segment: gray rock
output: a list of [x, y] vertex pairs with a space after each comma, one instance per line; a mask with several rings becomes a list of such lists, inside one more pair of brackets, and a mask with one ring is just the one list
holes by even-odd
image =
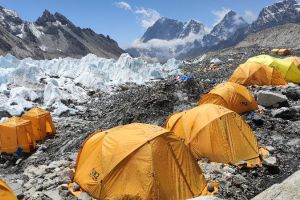
[[247, 181], [242, 175], [238, 174], [232, 177], [232, 181], [234, 185], [240, 185], [247, 182]]
[[276, 93], [268, 91], [259, 91], [257, 94], [257, 103], [265, 107], [273, 107], [279, 105], [287, 104], [287, 100], [288, 100], [286, 96], [281, 94]]
[[83, 192], [82, 192], [78, 198], [80, 200], [92, 200], [92, 199], [87, 193]]
[[266, 146], [266, 149], [271, 153], [273, 153], [275, 150], [276, 149], [272, 146]]
[[290, 107], [290, 108], [285, 107], [278, 109], [274, 110], [273, 109], [271, 113], [272, 117], [286, 119], [296, 119], [300, 117], [300, 106], [295, 106], [294, 107]]
[[263, 164], [267, 166], [276, 166], [277, 162], [277, 161], [276, 157], [268, 156], [267, 156], [263, 158]]
[[292, 200], [299, 200], [300, 198], [300, 192], [299, 188], [300, 184], [300, 171], [297, 171], [281, 183], [280, 184], [276, 184], [272, 186], [255, 197], [251, 200], [281, 200], [285, 199]]

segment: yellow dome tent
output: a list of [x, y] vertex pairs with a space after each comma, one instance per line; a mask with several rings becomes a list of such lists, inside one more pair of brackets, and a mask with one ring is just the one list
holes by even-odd
[[285, 80], [289, 82], [300, 83], [300, 69], [291, 61], [283, 59], [275, 58], [271, 56], [267, 55], [258, 55], [260, 56], [253, 57], [247, 60], [247, 62], [257, 62], [268, 66], [271, 67], [276, 70], [283, 76]]
[[99, 131], [90, 136], [83, 144], [78, 156], [75, 171], [74, 182], [80, 185], [81, 189], [97, 199], [116, 198], [120, 198], [126, 196], [138, 197], [142, 199], [151, 199], [156, 200], [160, 199], [177, 200], [198, 196], [206, 189], [206, 182], [201, 170], [189, 150], [180, 139], [166, 130], [158, 126], [136, 123], [128, 125], [116, 127], [106, 131]]
[[32, 129], [32, 125], [30, 121], [17, 117], [12, 117], [0, 125], [0, 152], [11, 153], [15, 153], [18, 148], [22, 148], [24, 152], [29, 152], [35, 148], [35, 140]]
[[180, 113], [175, 113], [174, 115], [170, 116], [165, 125], [165, 128], [173, 132], [178, 136], [184, 139], [185, 143], [191, 150], [194, 155], [197, 159], [208, 158], [210, 161], [223, 163], [236, 164], [242, 161], [247, 161], [249, 166], [260, 165], [259, 153], [259, 149], [256, 137], [250, 128], [242, 119], [238, 114], [222, 106], [211, 104], [205, 104]]
[[251, 111], [257, 110], [258, 106], [254, 98], [247, 88], [243, 86], [236, 83], [231, 82], [227, 82], [218, 85], [206, 95], [202, 96], [198, 104], [199, 105], [203, 104], [207, 104], [209, 103], [223, 106], [240, 114]]
[[1, 179], [0, 180], [0, 200], [17, 200], [17, 198], [15, 194], [9, 186]]
[[300, 57], [293, 56], [285, 58], [285, 60], [287, 60], [293, 62], [298, 68], [300, 71]]
[[55, 134], [56, 130], [51, 117], [50, 112], [47, 111], [40, 108], [32, 108], [32, 109], [25, 113], [22, 117], [23, 118], [31, 121], [32, 122], [33, 132], [36, 140], [39, 141], [43, 139], [48, 135], [52, 135]]
[[248, 63], [242, 64], [236, 69], [228, 81], [233, 82], [246, 86], [257, 85], [286, 85], [287, 83], [284, 79], [281, 74], [274, 69], [265, 65], [255, 62], [246, 62]]

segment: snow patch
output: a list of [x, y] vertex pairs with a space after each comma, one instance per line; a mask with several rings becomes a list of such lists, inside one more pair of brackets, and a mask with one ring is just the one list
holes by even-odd
[[35, 37], [40, 38], [43, 34], [43, 32], [39, 31], [38, 27], [32, 23], [30, 23], [29, 26], [29, 28]]

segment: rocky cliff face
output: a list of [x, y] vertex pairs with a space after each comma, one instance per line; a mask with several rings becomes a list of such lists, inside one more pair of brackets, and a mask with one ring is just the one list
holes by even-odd
[[45, 10], [42, 16], [40, 17], [34, 23], [23, 21], [14, 11], [1, 7], [0, 8], [0, 32], [1, 34], [0, 39], [1, 43], [0, 48], [0, 53], [3, 54], [10, 53], [20, 58], [31, 57], [38, 59], [48, 59], [60, 57], [82, 57], [90, 53], [92, 53], [100, 57], [111, 58], [118, 58], [124, 51], [120, 48], [119, 48], [117, 43], [108, 36], [96, 33], [90, 29], [82, 29], [74, 25], [73, 23], [60, 13], [51, 14], [49, 11]]

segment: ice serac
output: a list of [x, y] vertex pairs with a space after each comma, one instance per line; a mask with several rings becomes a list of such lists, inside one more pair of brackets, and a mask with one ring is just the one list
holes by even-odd
[[49, 59], [61, 57], [71, 57], [80, 58], [90, 53], [92, 53], [100, 57], [109, 58], [118, 58], [124, 51], [118, 46], [117, 42], [107, 36], [95, 33], [92, 29], [83, 29], [75, 25], [66, 17], [60, 13], [51, 13], [46, 9], [41, 16], [34, 22], [28, 22], [21, 19], [14, 11], [1, 7], [0, 8], [0, 55], [9, 53], [19, 58], [31, 57], [37, 59]]
[[55, 114], [59, 115], [65, 112], [76, 112], [76, 104], [82, 104], [88, 101], [89, 97], [87, 93], [90, 90], [102, 90], [108, 92], [112, 90], [112, 88], [121, 84], [130, 83], [143, 84], [149, 81], [157, 79], [162, 79], [180, 74], [183, 62], [173, 59], [168, 60], [165, 64], [153, 63], [148, 63], [140, 58], [133, 58], [126, 54], [122, 54], [118, 60], [102, 58], [89, 54], [81, 59], [69, 58], [61, 58], [49, 60], [35, 60], [28, 58], [20, 60], [11, 55], [4, 56], [0, 56], [0, 111], [6, 111], [13, 115], [20, 115], [26, 109], [38, 104], [54, 110]]

